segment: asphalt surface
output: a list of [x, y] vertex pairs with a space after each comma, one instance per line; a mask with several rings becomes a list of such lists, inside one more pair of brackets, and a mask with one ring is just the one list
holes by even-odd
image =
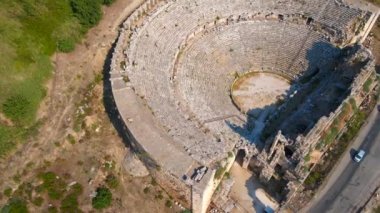
[[[327, 182], [321, 191], [317, 193], [313, 200], [311, 202], [302, 212], [319, 213], [331, 212], [341, 213], [360, 212], [362, 208], [370, 197], [373, 192], [380, 184], [380, 115], [376, 108], [371, 114], [365, 125], [361, 130], [357, 138], [353, 143], [353, 144], [345, 154], [330, 176]], [[353, 162], [353, 156], [360, 148], [367, 152], [364, 158], [360, 163]]]

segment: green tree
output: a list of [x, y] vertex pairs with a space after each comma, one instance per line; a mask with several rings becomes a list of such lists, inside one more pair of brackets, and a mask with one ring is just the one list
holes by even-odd
[[30, 212], [28, 211], [26, 202], [22, 199], [18, 198], [11, 198], [6, 205], [2, 208], [0, 212], [3, 213], [26, 213]]
[[96, 195], [92, 200], [92, 204], [93, 208], [97, 209], [101, 209], [106, 208], [110, 206], [112, 201], [112, 194], [110, 190], [108, 188], [104, 187], [98, 187], [96, 191]]
[[103, 2], [101, 3], [108, 6], [112, 4], [115, 0], [100, 0]]
[[80, 24], [87, 28], [89, 28], [96, 25], [99, 21], [100, 20], [102, 15], [101, 11], [100, 2], [99, 0], [70, 0], [70, 4], [75, 17], [79, 20]]

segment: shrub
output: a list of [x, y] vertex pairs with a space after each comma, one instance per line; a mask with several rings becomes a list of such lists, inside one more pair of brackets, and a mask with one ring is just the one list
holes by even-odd
[[19, 185], [17, 189], [14, 191], [13, 196], [14, 197], [22, 198], [26, 200], [27, 200], [32, 198], [32, 194], [34, 189], [33, 185], [29, 182], [23, 182], [23, 183]]
[[101, 11], [100, 4], [99, 0], [71, 0], [70, 3], [73, 12], [75, 17], [79, 20], [80, 24], [86, 28], [89, 28], [96, 25], [99, 21], [101, 18]]
[[60, 199], [63, 195], [66, 189], [66, 185], [64, 181], [60, 178], [57, 178], [56, 174], [55, 174], [52, 172], [47, 172], [39, 175], [40, 179], [44, 180], [43, 181], [42, 186], [43, 189], [47, 190], [49, 197], [56, 200]]
[[171, 208], [172, 208], [173, 205], [171, 200], [166, 200], [165, 205], [166, 207]]
[[12, 191], [12, 188], [9, 187], [5, 189], [3, 193], [5, 196], [10, 197], [12, 193], [13, 189]]
[[70, 134], [67, 135], [67, 139], [71, 144], [75, 144], [76, 142], [76, 140], [74, 136]]
[[305, 161], [308, 162], [312, 159], [311, 158], [310, 151], [304, 158]]
[[323, 143], [326, 145], [328, 145], [334, 141], [337, 136], [339, 132], [339, 131], [336, 127], [332, 127], [329, 131], [324, 137], [323, 139]]
[[102, 82], [103, 80], [103, 75], [102, 74], [98, 74], [96, 75], [94, 80], [95, 84], [98, 84]]
[[304, 183], [309, 186], [314, 186], [312, 185], [318, 184], [322, 181], [323, 177], [319, 172], [312, 171], [306, 179]]
[[78, 205], [77, 197], [75, 193], [69, 193], [61, 202], [61, 206], [60, 208], [61, 212], [69, 212], [67, 213], [74, 212], [79, 212]]
[[100, 0], [103, 2], [101, 3], [108, 6], [112, 4], [115, 0]]
[[231, 176], [229, 172], [225, 172], [224, 177], [226, 179], [230, 179]]
[[82, 194], [83, 190], [83, 188], [81, 184], [78, 183], [74, 184], [71, 188], [72, 193], [73, 193], [78, 196], [81, 194]]
[[2, 213], [27, 213], [29, 212], [27, 208], [27, 204], [25, 200], [18, 198], [13, 198], [8, 201], [8, 202], [1, 210]]
[[79, 195], [82, 194], [83, 190], [82, 185], [78, 183], [76, 183], [71, 187], [70, 192], [61, 202], [60, 210], [62, 210], [59, 212], [65, 213], [65, 212], [69, 213], [74, 212], [83, 212], [77, 207], [79, 206], [77, 200]]
[[110, 188], [116, 188], [118, 185], [119, 184], [116, 176], [112, 174], [111, 174], [107, 176], [105, 181]]
[[57, 47], [59, 51], [67, 53], [73, 51], [75, 48], [75, 44], [76, 42], [71, 38], [65, 38], [63, 39], [59, 39], [57, 42]]
[[32, 203], [37, 206], [41, 206], [43, 202], [44, 201], [42, 197], [35, 197], [37, 198], [33, 199]]
[[228, 154], [228, 158], [232, 158], [234, 156], [233, 152], [229, 151]]
[[108, 188], [104, 187], [99, 187], [96, 191], [96, 195], [92, 200], [92, 204], [93, 208], [97, 209], [101, 209], [106, 208], [110, 206], [112, 201], [112, 194]]
[[48, 213], [58, 213], [58, 209], [54, 206], [49, 206], [48, 209]]
[[79, 41], [83, 33], [84, 33], [82, 25], [80, 24], [78, 19], [74, 18], [72, 18], [66, 21], [53, 32], [52, 36], [56, 41], [57, 49], [62, 52], [70, 52], [74, 50], [76, 42]]
[[157, 184], [156, 180], [153, 178], [151, 180], [151, 185], [156, 186]]
[[149, 193], [150, 190], [149, 187], [145, 187], [143, 190], [143, 191], [145, 194]]
[[316, 149], [318, 150], [322, 150], [323, 146], [324, 148], [324, 143], [325, 142], [321, 141], [316, 145]]
[[378, 206], [372, 210], [374, 211], [372, 212], [376, 213], [380, 213], [380, 206]]
[[161, 200], [164, 198], [161, 191], [160, 190], [159, 194], [156, 195], [155, 198]]
[[356, 110], [357, 109], [357, 105], [355, 99], [354, 98], [350, 98], [349, 101], [353, 110]]
[[17, 174], [16, 174], [11, 178], [17, 183], [19, 183], [21, 180], [21, 176], [18, 172]]
[[3, 104], [3, 111], [6, 116], [12, 120], [16, 122], [19, 122], [24, 119], [29, 112], [30, 112], [31, 104], [29, 100], [22, 95], [14, 95], [7, 99], [6, 100]]

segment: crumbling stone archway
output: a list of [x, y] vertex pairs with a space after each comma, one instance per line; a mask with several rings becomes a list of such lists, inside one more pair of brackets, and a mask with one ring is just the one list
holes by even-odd
[[247, 154], [245, 149], [239, 149], [236, 155], [236, 159], [235, 160], [239, 165], [243, 167], [244, 162], [246, 157], [247, 157]]
[[235, 161], [243, 168], [247, 170], [250, 163], [251, 157], [252, 159], [252, 154], [246, 149], [239, 149], [236, 155]]

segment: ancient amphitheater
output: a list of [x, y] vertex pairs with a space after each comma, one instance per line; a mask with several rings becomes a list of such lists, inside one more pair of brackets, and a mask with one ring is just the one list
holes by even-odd
[[377, 13], [350, 7], [338, 0], [166, 0], [149, 0], [139, 7], [122, 25], [113, 55], [110, 74], [114, 99], [129, 136], [137, 151], [144, 154], [144, 159], [164, 187], [185, 205], [192, 206], [194, 212], [205, 212], [223, 173], [228, 170], [238, 155], [243, 167], [249, 167], [258, 173], [262, 182], [274, 179], [285, 183], [283, 203], [288, 201], [297, 187], [307, 176], [312, 166], [304, 158], [317, 147], [322, 153], [325, 149], [319, 142], [343, 111], [348, 118], [351, 114], [345, 109], [347, 104], [359, 105], [367, 97], [362, 85], [374, 76], [374, 62], [371, 52], [359, 44], [365, 39], [377, 18]]

